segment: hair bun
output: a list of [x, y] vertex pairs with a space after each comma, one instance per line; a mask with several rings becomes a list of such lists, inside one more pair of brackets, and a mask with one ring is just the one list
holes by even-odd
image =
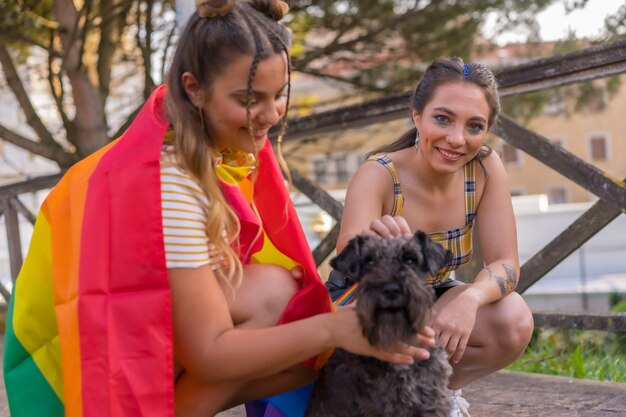
[[272, 18], [277, 21], [281, 20], [288, 12], [289, 8], [288, 4], [284, 1], [280, 0], [251, 0], [251, 3], [256, 9]]
[[237, 2], [236, 0], [196, 0], [197, 4], [197, 9], [199, 17], [208, 18], [222, 16], [226, 15], [233, 9]]

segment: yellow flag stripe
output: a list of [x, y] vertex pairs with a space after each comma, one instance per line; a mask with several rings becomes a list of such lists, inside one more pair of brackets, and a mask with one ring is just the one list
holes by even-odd
[[259, 251], [252, 255], [253, 262], [258, 263], [279, 265], [289, 270], [295, 267], [297, 263], [277, 249], [265, 232], [264, 233], [263, 246]]
[[61, 356], [57, 325], [54, 312], [53, 280], [51, 264], [51, 238], [50, 225], [41, 211], [36, 222], [28, 254], [18, 277], [20, 284], [15, 287], [15, 301], [13, 323], [15, 335], [25, 349], [32, 357], [34, 361], [58, 397], [63, 401], [63, 382], [61, 378]]

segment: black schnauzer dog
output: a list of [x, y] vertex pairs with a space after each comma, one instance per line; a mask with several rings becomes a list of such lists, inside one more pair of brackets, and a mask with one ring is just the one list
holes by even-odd
[[[415, 344], [417, 333], [429, 322], [434, 301], [434, 292], [426, 282], [427, 276], [436, 274], [449, 260], [451, 254], [422, 231], [418, 231], [412, 238], [400, 237], [389, 239], [383, 239], [362, 235], [353, 238], [339, 255], [331, 261], [331, 266], [358, 282], [356, 310], [364, 335], [372, 345], [388, 348], [397, 343]], [[341, 349], [335, 351], [315, 382], [306, 417], [450, 417], [452, 404], [447, 385], [452, 371], [445, 352], [439, 344], [430, 350], [430, 359], [423, 361], [416, 361], [411, 365], [399, 365], [386, 362], [370, 357], [356, 355]]]

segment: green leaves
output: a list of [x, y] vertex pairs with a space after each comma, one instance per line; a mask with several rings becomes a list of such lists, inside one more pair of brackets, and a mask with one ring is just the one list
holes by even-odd
[[315, 75], [326, 75], [352, 84], [364, 92], [371, 91], [386, 93], [403, 91], [413, 86], [425, 68], [417, 63], [427, 63], [440, 56], [460, 56], [468, 60], [476, 44], [482, 38], [481, 29], [487, 16], [495, 13], [502, 29], [533, 26], [537, 13], [556, 0], [443, 0], [439, 1], [399, 0], [360, 0], [320, 1], [296, 0], [290, 2], [291, 17], [288, 23], [294, 34], [294, 69]]
[[539, 329], [523, 356], [507, 368], [511, 370], [566, 376], [578, 378], [626, 382], [626, 359], [621, 334], [607, 332], [553, 329]]
[[0, 2], [0, 38], [5, 42], [11, 46], [16, 53], [16, 60], [18, 64], [24, 63], [28, 54], [28, 49], [34, 45], [45, 49], [49, 47], [51, 33], [58, 27], [53, 15], [53, 0], [7, 0]]

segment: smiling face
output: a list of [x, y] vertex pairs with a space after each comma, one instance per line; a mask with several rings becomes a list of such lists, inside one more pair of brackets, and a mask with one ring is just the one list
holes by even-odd
[[479, 87], [471, 83], [459, 82], [451, 82], [440, 85], [436, 90], [431, 100], [425, 106], [422, 114], [413, 113], [413, 118], [420, 137], [419, 151], [436, 172], [451, 173], [459, 169], [476, 156], [487, 137], [489, 115], [490, 109], [484, 93]]
[[288, 78], [286, 57], [282, 52], [259, 61], [253, 82], [250, 98], [250, 122], [253, 132], [252, 140], [248, 129], [246, 104], [248, 85], [248, 78], [254, 57], [242, 54], [234, 58], [213, 81], [207, 98], [192, 81], [189, 81], [186, 90], [193, 101], [202, 107], [212, 137], [218, 149], [239, 149], [250, 153], [261, 149], [265, 143], [269, 129], [278, 122], [285, 112], [286, 106], [286, 94]]
[[252, 85], [250, 111], [250, 121], [254, 138], [254, 148], [248, 129], [246, 111], [246, 102], [247, 82], [253, 59], [249, 56], [241, 56], [232, 61], [230, 65], [215, 79], [210, 96], [204, 107], [205, 113], [208, 117], [212, 132], [217, 141], [219, 147], [245, 150], [251, 152], [262, 148], [267, 137], [268, 130], [280, 120], [286, 108], [287, 70], [286, 57], [282, 53], [273, 55], [259, 62]]

